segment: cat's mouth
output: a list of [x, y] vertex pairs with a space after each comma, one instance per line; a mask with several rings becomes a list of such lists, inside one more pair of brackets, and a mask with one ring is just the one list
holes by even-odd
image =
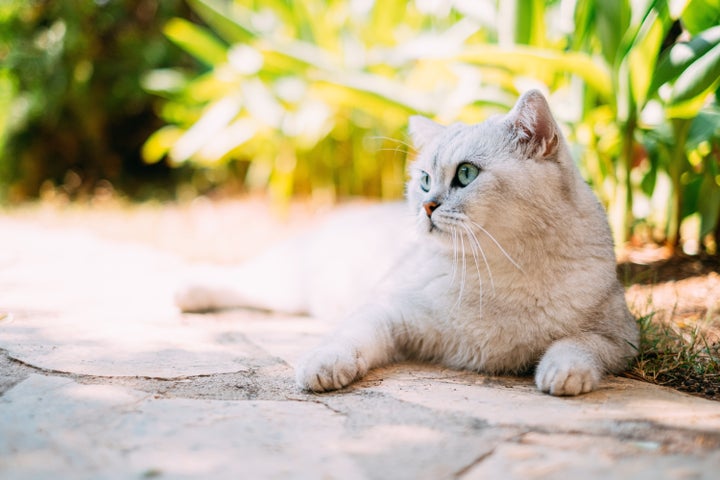
[[438, 224], [431, 219], [428, 219], [427, 233], [430, 234], [442, 234], [446, 233], [443, 229], [438, 226]]

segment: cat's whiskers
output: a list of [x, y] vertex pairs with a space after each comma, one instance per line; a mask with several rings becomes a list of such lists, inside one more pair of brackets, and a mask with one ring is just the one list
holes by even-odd
[[495, 288], [493, 279], [487, 259], [483, 249], [480, 243], [472, 230], [465, 224], [461, 222], [460, 225], [463, 229], [468, 239], [471, 249], [471, 251], [475, 265], [480, 290], [482, 293], [482, 285], [483, 283], [479, 265], [478, 252], [482, 258], [487, 269], [491, 287], [493, 295], [495, 292]]
[[457, 273], [458, 255], [458, 251], [457, 230], [452, 226], [451, 233], [453, 244], [453, 254], [452, 265], [451, 276], [448, 288], [449, 289], [451, 288], [455, 281]]
[[[493, 277], [491, 269], [486, 255], [479, 240], [475, 234], [469, 226], [463, 223], [461, 223], [468, 236], [469, 240], [474, 243], [481, 256], [487, 272], [489, 278], [491, 289], [493, 294], [495, 294], [495, 286]], [[477, 265], [477, 257], [475, 254], [476, 265], [478, 269], [478, 278], [480, 279], [480, 283], [482, 286], [482, 281], [481, 276], [479, 270], [479, 265]]]
[[[411, 153], [416, 153], [414, 146], [407, 142], [395, 138], [384, 136], [372, 136], [371, 139], [376, 140], [384, 140], [392, 142], [396, 142], [397, 146], [394, 150], [399, 151], [399, 148], [404, 146], [407, 150], [405, 151]], [[381, 147], [380, 151], [385, 150], [392, 150], [394, 149], [386, 149], [388, 148], [382, 149]]]
[[495, 237], [488, 232], [485, 228], [475, 222], [468, 219], [469, 223], [482, 232], [494, 243], [501, 252], [510, 262], [514, 266], [521, 272], [525, 273], [524, 272], [523, 268], [513, 259], [495, 238]]
[[[461, 249], [462, 269], [458, 294], [457, 300], [453, 309], [459, 307], [461, 304], [466, 282], [466, 273], [467, 269], [466, 262], [466, 252], [465, 248], [464, 235], [458, 235], [460, 242]], [[453, 225], [453, 231], [455, 228]]]
[[493, 294], [495, 294], [494, 285], [487, 261], [485, 258], [485, 254], [478, 240], [470, 228], [462, 222], [458, 223], [463, 229], [468, 238], [476, 269], [478, 284], [478, 291], [480, 292], [479, 299], [479, 305], [478, 312], [481, 317], [483, 313], [483, 281], [479, 266], [478, 255], [478, 248], [487, 266]]

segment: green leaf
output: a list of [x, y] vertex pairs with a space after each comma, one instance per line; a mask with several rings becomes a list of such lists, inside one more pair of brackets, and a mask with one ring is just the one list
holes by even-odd
[[720, 78], [720, 42], [715, 47], [702, 56], [698, 58], [682, 72], [675, 83], [671, 94], [670, 103], [675, 104], [681, 103], [689, 100], [701, 94], [716, 85]]
[[183, 134], [183, 130], [175, 126], [165, 126], [153, 133], [142, 146], [142, 157], [145, 162], [150, 164], [158, 162], [164, 158], [172, 147]]
[[510, 49], [486, 45], [467, 48], [453, 59], [473, 64], [505, 68], [517, 74], [544, 68], [553, 70], [556, 74], [565, 73], [571, 73], [580, 77], [594, 90], [607, 101], [612, 98], [611, 79], [610, 74], [607, 69], [593, 60], [589, 55], [578, 52], [564, 52], [528, 47], [517, 46]]
[[660, 86], [666, 83], [671, 82], [678, 78], [691, 64], [703, 56], [720, 43], [720, 25], [704, 31], [690, 39], [690, 41], [675, 44], [671, 48], [664, 52], [659, 61], [655, 71], [650, 89], [650, 94], [654, 94]]
[[630, 51], [628, 57], [630, 64], [630, 81], [632, 95], [637, 105], [644, 105], [653, 78], [652, 73], [654, 71], [658, 53], [665, 34], [663, 22], [657, 15], [652, 15], [647, 17], [636, 38], [636, 43]]
[[594, 27], [594, 1], [590, 0], [578, 0], [575, 8], [574, 19], [575, 30], [571, 38], [572, 46], [573, 50], [580, 50], [591, 40]]
[[689, 179], [684, 182], [682, 186], [683, 190], [681, 212], [681, 218], [684, 218], [699, 211], [699, 203], [701, 199], [701, 186], [703, 183], [703, 176], [701, 176], [690, 172]]
[[407, 8], [407, 0], [387, 0], [382, 2], [375, 2], [371, 15], [371, 22], [369, 30], [372, 34], [372, 42], [375, 44], [390, 46], [394, 45], [396, 41], [394, 31], [396, 26], [402, 24], [402, 20]]
[[212, 0], [188, 0], [188, 2], [195, 12], [229, 44], [242, 43], [257, 37], [257, 35], [251, 27], [249, 19], [250, 15], [248, 11], [243, 8], [235, 2]]
[[704, 176], [702, 183], [700, 187], [698, 210], [701, 218], [700, 233], [701, 240], [706, 235], [714, 231], [720, 218], [720, 187], [717, 183], [715, 177], [707, 172]]
[[684, 26], [691, 34], [696, 34], [712, 27], [720, 24], [720, 0], [691, 0], [685, 9], [681, 17]]
[[206, 29], [188, 21], [180, 18], [173, 18], [165, 25], [164, 32], [168, 39], [199, 60], [209, 66], [214, 66], [225, 62], [227, 57], [227, 47], [220, 42], [211, 32]]
[[714, 108], [710, 108], [700, 111], [693, 121], [690, 128], [686, 145], [686, 150], [689, 151], [697, 148], [703, 142], [715, 139], [720, 139], [720, 109]]
[[183, 132], [182, 136], [175, 141], [169, 153], [171, 160], [178, 163], [185, 161], [198, 152], [201, 148], [210, 143], [215, 136], [217, 132], [225, 128], [237, 115], [242, 107], [241, 99], [237, 96], [228, 96], [219, 99], [205, 108], [200, 119], [193, 124], [190, 128]]
[[643, 192], [646, 196], [651, 197], [655, 189], [657, 178], [658, 169], [657, 168], [656, 162], [651, 162], [651, 167], [647, 173], [646, 173], [641, 182], [641, 188]]
[[157, 95], [168, 95], [177, 93], [183, 90], [186, 86], [188, 82], [187, 77], [184, 73], [174, 69], [156, 69], [147, 73], [140, 78], [140, 83], [144, 90]]
[[603, 55], [609, 65], [614, 65], [618, 63], [621, 47], [623, 43], [623, 38], [630, 25], [631, 17], [631, 8], [628, 0], [605, 0], [595, 2], [596, 33], [600, 42]]
[[[353, 95], [353, 101], [356, 102], [360, 99], [365, 99], [353, 105], [358, 106], [368, 106], [367, 102], [371, 102], [378, 108], [382, 109], [385, 115], [388, 109], [399, 110], [405, 116], [418, 113], [429, 115], [433, 113], [428, 101], [422, 101], [427, 99], [408, 91], [402, 84], [375, 75], [358, 73], [350, 74], [337, 72], [319, 74], [316, 80], [340, 87]], [[347, 106], [352, 106], [354, 102], [350, 102]]]
[[515, 39], [516, 43], [535, 46], [542, 46], [546, 39], [545, 30], [545, 0], [516, 0], [516, 7], [518, 14], [516, 14], [516, 22]]

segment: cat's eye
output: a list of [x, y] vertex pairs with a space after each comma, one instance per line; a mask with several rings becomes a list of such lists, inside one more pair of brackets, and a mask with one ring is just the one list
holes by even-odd
[[478, 175], [480, 171], [478, 167], [472, 164], [468, 163], [463, 163], [458, 167], [456, 175], [456, 180], [460, 186], [464, 187], [471, 183]]
[[431, 185], [431, 181], [430, 177], [428, 173], [424, 171], [422, 171], [420, 177], [420, 186], [423, 191], [428, 192], [429, 192]]

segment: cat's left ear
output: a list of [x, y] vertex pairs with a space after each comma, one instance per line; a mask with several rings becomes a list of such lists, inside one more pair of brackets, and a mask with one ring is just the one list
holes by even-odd
[[530, 90], [521, 96], [505, 119], [517, 136], [518, 143], [526, 145], [529, 155], [538, 158], [548, 158], [556, 155], [560, 142], [558, 128], [545, 98], [539, 90]]
[[415, 147], [419, 150], [431, 143], [444, 129], [445, 127], [424, 116], [414, 115], [409, 118], [409, 132]]

